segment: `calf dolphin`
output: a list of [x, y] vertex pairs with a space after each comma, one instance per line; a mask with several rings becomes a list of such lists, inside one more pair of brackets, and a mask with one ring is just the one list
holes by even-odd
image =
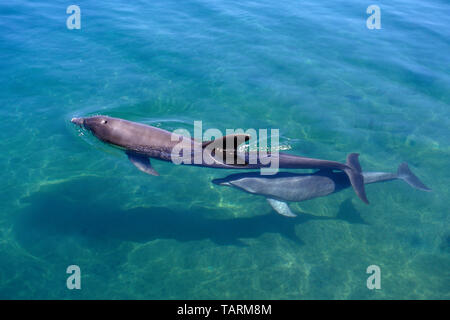
[[[218, 185], [229, 186], [243, 190], [250, 193], [265, 196], [268, 202], [277, 213], [290, 217], [296, 216], [290, 209], [288, 205], [285, 201], [298, 202], [325, 196], [334, 193], [338, 192], [349, 187], [350, 182], [347, 176], [341, 172], [334, 172], [331, 170], [321, 170], [311, 174], [296, 174], [284, 172], [280, 172], [272, 176], [263, 176], [253, 173], [243, 173], [233, 174], [221, 179], [215, 179], [211, 181]], [[425, 191], [431, 191], [411, 171], [406, 163], [402, 163], [398, 168], [397, 173], [379, 172], [362, 172], [365, 184], [401, 179], [413, 187]]]
[[[153, 158], [172, 162], [172, 155], [178, 153], [180, 146], [189, 150], [199, 150], [202, 154], [201, 162], [191, 161], [187, 164], [207, 167], [237, 169], [257, 169], [266, 167], [275, 156], [277, 159], [279, 168], [304, 169], [334, 169], [344, 171], [359, 198], [366, 203], [368, 203], [364, 187], [364, 181], [358, 159], [358, 154], [354, 153], [347, 155], [347, 164], [325, 160], [302, 157], [284, 153], [265, 153], [265, 159], [258, 153], [251, 151], [238, 152], [238, 145], [249, 140], [250, 136], [246, 134], [232, 134], [214, 140], [202, 142], [182, 136], [151, 126], [122, 119], [99, 115], [85, 118], [73, 118], [71, 122], [84, 127], [93, 133], [97, 138], [106, 143], [122, 148], [128, 156], [129, 160], [140, 170], [150, 175], [159, 175], [151, 165], [149, 158]], [[190, 154], [191, 160], [196, 160], [195, 151]], [[256, 158], [256, 163], [251, 163], [250, 159]], [[228, 161], [231, 157], [232, 163]]]

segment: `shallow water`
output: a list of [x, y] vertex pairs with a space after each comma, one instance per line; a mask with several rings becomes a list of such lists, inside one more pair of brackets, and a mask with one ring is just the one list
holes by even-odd
[[[445, 1], [395, 1], [380, 4], [382, 30], [366, 29], [368, 3], [339, 0], [327, 5], [313, 1], [171, 1], [81, 1], [81, 30], [66, 29], [66, 1], [18, 1], [0, 4], [0, 104], [0, 131], [2, 144], [0, 182], [0, 298], [7, 299], [174, 299], [450, 299], [449, 156], [450, 53], [449, 4]], [[281, 144], [294, 154], [343, 161], [349, 152], [359, 152], [362, 168], [373, 171], [394, 171], [403, 160], [433, 192], [421, 192], [400, 181], [366, 186], [371, 205], [364, 205], [351, 190], [290, 206], [299, 218], [289, 219], [275, 214], [263, 198], [212, 184], [211, 180], [235, 172], [174, 165], [153, 161], [161, 177], [150, 177], [136, 170], [122, 153], [100, 143], [70, 123], [71, 117], [104, 113], [173, 130], [179, 128], [193, 129], [193, 121], [203, 120], [203, 128], [269, 128], [280, 128]], [[66, 289], [67, 265], [79, 265], [82, 273], [82, 290]], [[368, 290], [366, 268], [375, 264], [381, 268], [381, 290]]]

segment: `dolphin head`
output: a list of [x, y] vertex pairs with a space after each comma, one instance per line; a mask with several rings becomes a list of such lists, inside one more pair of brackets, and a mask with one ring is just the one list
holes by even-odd
[[84, 119], [85, 118], [73, 118], [72, 117], [71, 122], [81, 127], [83, 125]]
[[[71, 122], [75, 124], [85, 128], [89, 130], [95, 135], [97, 135], [101, 136], [103, 132], [104, 133], [111, 130], [111, 123], [112, 119], [110, 117], [104, 116], [91, 116], [93, 117], [77, 118], [73, 118], [72, 117]], [[109, 122], [109, 126], [108, 125]]]
[[217, 185], [228, 186], [232, 186], [232, 185], [228, 179], [226, 178], [220, 178], [216, 179], [213, 179], [212, 182], [213, 183]]
[[102, 141], [109, 143], [115, 144], [120, 146], [122, 144], [120, 142], [121, 138], [119, 130], [121, 122], [121, 119], [114, 118], [100, 115], [96, 116], [81, 118], [72, 118], [71, 122], [92, 132], [92, 134]]
[[217, 185], [226, 186], [237, 187], [241, 187], [241, 184], [246, 184], [248, 180], [249, 179], [253, 178], [268, 179], [279, 177], [285, 175], [283, 174], [286, 174], [281, 172], [275, 175], [271, 176], [267, 176], [261, 177], [261, 175], [257, 172], [247, 172], [243, 173], [239, 173], [231, 174], [223, 178], [212, 179], [212, 183], [213, 183]]

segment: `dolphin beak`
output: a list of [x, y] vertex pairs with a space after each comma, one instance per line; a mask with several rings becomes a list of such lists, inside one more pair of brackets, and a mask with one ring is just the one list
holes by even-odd
[[71, 121], [73, 123], [80, 126], [80, 128], [83, 124], [84, 123], [84, 119], [82, 118], [72, 118]]
[[213, 179], [212, 182], [217, 185], [227, 186], [231, 186], [231, 184], [224, 179]]

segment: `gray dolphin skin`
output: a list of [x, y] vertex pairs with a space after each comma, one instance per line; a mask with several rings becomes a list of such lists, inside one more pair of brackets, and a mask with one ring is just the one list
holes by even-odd
[[[280, 214], [290, 217], [296, 216], [290, 209], [286, 201], [295, 202], [299, 202], [325, 196], [346, 189], [351, 185], [347, 176], [341, 172], [334, 172], [331, 170], [321, 170], [311, 174], [298, 174], [283, 172], [278, 173], [272, 176], [262, 176], [256, 173], [243, 173], [233, 174], [221, 179], [214, 179], [212, 182], [218, 185], [234, 187], [252, 194], [263, 195], [275, 211]], [[379, 172], [362, 172], [365, 184], [389, 181], [399, 179], [404, 181], [414, 188], [425, 191], [432, 191], [428, 187], [423, 184], [411, 171], [406, 163], [402, 163], [398, 168], [397, 173]]]
[[[159, 175], [151, 165], [150, 158], [168, 161], [172, 161], [172, 155], [174, 148], [185, 147], [191, 150], [199, 150], [202, 154], [201, 163], [195, 163], [196, 156], [195, 151], [191, 154], [191, 161], [187, 164], [192, 165], [217, 168], [238, 169], [256, 169], [268, 167], [275, 155], [268, 152], [265, 159], [261, 157], [259, 153], [246, 151], [242, 157], [242, 152], [238, 152], [238, 145], [250, 139], [250, 135], [240, 134], [235, 134], [204, 142], [200, 142], [193, 139], [177, 135], [165, 130], [143, 124], [112, 117], [99, 115], [85, 118], [73, 118], [71, 122], [85, 128], [93, 133], [97, 138], [106, 143], [122, 148], [128, 156], [129, 160], [140, 170], [150, 175]], [[352, 186], [359, 198], [366, 203], [368, 203], [364, 187], [364, 181], [358, 159], [358, 154], [352, 153], [348, 155], [346, 164], [332, 161], [302, 157], [284, 153], [276, 153], [279, 168], [302, 169], [334, 169], [343, 171], [347, 175]], [[251, 163], [250, 159], [257, 159], [256, 163]], [[201, 152], [207, 148], [212, 152]], [[173, 142], [173, 136], [178, 137]], [[231, 156], [232, 162], [228, 161]], [[227, 159], [226, 163], [223, 159]]]

